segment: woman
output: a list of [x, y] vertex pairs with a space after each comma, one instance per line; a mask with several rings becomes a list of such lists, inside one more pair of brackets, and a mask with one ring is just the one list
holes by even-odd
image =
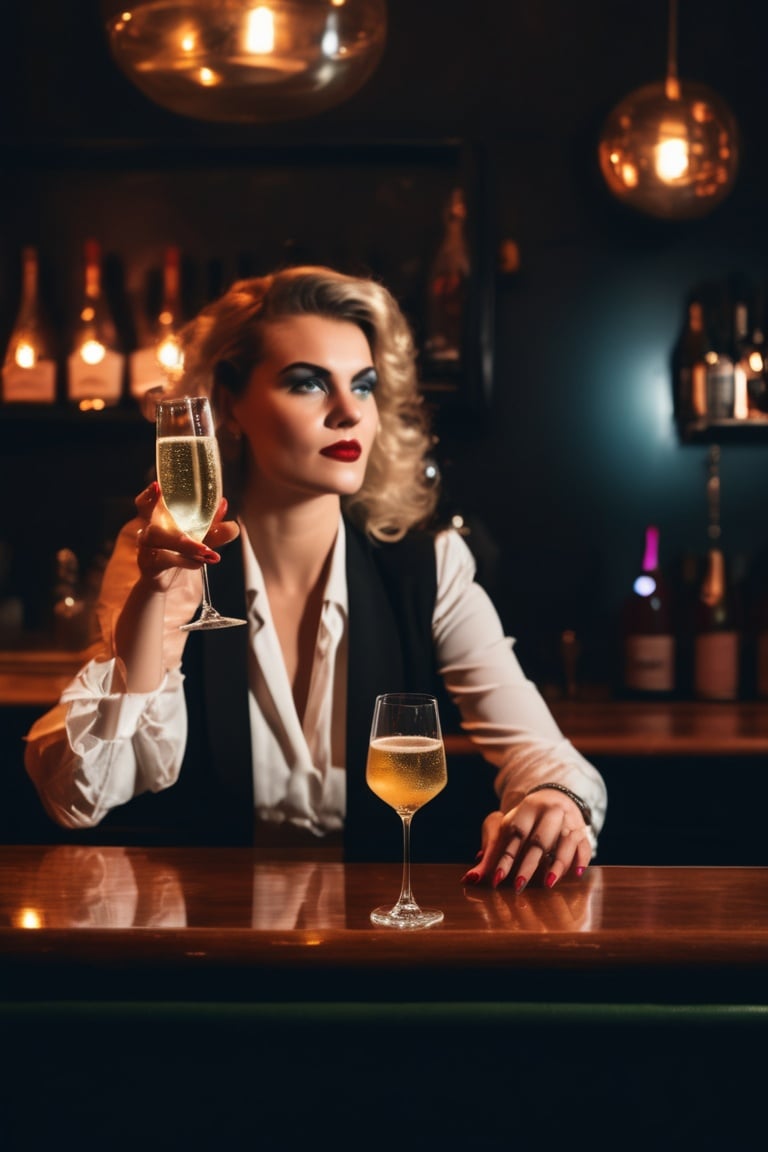
[[[100, 614], [106, 648], [68, 686], [58, 707], [31, 728], [26, 765], [49, 815], [69, 829], [125, 820], [169, 839], [342, 847], [347, 859], [399, 858], [400, 846], [390, 810], [367, 790], [363, 773], [375, 694], [395, 690], [445, 691], [458, 707], [463, 726], [496, 772], [498, 807], [482, 821], [481, 849], [464, 882], [498, 884], [510, 876], [519, 892], [537, 874], [550, 887], [570, 870], [581, 876], [595, 850], [607, 800], [599, 773], [563, 738], [537, 690], [524, 676], [489, 599], [474, 579], [474, 559], [457, 532], [427, 532], [437, 493], [425, 480], [424, 457], [431, 442], [417, 388], [414, 349], [408, 325], [391, 295], [378, 283], [320, 268], [295, 268], [240, 282], [202, 312], [185, 333], [185, 392], [210, 392], [235, 518], [228, 519], [224, 500], [204, 544], [179, 533], [166, 513], [156, 483], [136, 498], [138, 517], [124, 528], [105, 576]], [[227, 615], [247, 617], [249, 627], [192, 636], [178, 630], [200, 604], [202, 564], [211, 564], [214, 603]]]

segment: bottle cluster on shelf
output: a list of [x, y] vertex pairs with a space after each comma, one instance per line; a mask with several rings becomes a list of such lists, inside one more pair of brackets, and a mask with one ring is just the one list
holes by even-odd
[[102, 282], [102, 251], [98, 240], [88, 239], [84, 244], [82, 267], [82, 295], [77, 317], [63, 349], [59, 347], [47, 319], [39, 292], [39, 262], [37, 249], [28, 245], [21, 251], [22, 281], [20, 306], [6, 348], [2, 369], [2, 398], [5, 403], [48, 405], [64, 400], [82, 411], [97, 410], [119, 405], [127, 396], [140, 405], [146, 393], [177, 378], [183, 367], [183, 354], [178, 336], [182, 325], [179, 248], [169, 245], [163, 253], [163, 290], [161, 306], [144, 333], [142, 346], [128, 351], [122, 345]]
[[675, 411], [678, 422], [684, 425], [768, 422], [768, 355], [765, 295], [761, 284], [700, 284], [689, 293], [680, 333], [673, 352], [673, 378]]
[[727, 555], [719, 543], [712, 540], [704, 555], [685, 555], [674, 575], [660, 563], [660, 533], [656, 526], [647, 526], [642, 560], [632, 588], [625, 599], [622, 622], [622, 660], [621, 686], [624, 693], [637, 698], [687, 698], [708, 701], [728, 701], [755, 697], [768, 698], [768, 589], [761, 559]]

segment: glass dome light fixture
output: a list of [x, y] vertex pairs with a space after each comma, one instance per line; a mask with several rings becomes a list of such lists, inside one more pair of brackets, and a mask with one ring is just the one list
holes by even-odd
[[725, 101], [705, 85], [678, 80], [677, 68], [677, 0], [670, 0], [667, 70], [665, 80], [636, 89], [624, 98], [607, 117], [599, 141], [599, 164], [607, 186], [617, 199], [650, 216], [669, 219], [697, 218], [706, 215], [728, 195], [736, 179], [739, 161], [738, 127]]
[[153, 102], [174, 112], [197, 120], [240, 123], [266, 123], [310, 116], [345, 101], [369, 79], [383, 54], [387, 32], [387, 0], [146, 0], [120, 5], [119, 0], [100, 0], [111, 55], [121, 71]]

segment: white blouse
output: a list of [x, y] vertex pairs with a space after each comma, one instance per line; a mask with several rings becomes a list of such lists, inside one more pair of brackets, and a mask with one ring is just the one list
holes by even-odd
[[[58, 823], [71, 828], [95, 827], [110, 809], [147, 790], [158, 791], [174, 783], [181, 769], [187, 733], [186, 710], [180, 662], [186, 637], [177, 626], [191, 615], [199, 596], [198, 584], [168, 605], [165, 634], [166, 675], [158, 690], [145, 695], [116, 692], [113, 686], [119, 671], [110, 652], [113, 626], [128, 590], [136, 578], [135, 544], [138, 521], [124, 528], [105, 576], [100, 615], [106, 643], [64, 690], [59, 704], [34, 724], [27, 737], [25, 764], [47, 811]], [[495, 787], [504, 811], [512, 807], [537, 783], [558, 781], [579, 795], [592, 808], [592, 848], [605, 819], [606, 789], [600, 774], [563, 736], [536, 686], [525, 677], [493, 604], [475, 578], [475, 559], [461, 536], [452, 529], [436, 535], [437, 591], [432, 627], [438, 666], [448, 691], [459, 707], [463, 728], [496, 772]], [[296, 824], [319, 835], [343, 827], [345, 811], [345, 749], [347, 656], [347, 598], [344, 525], [341, 519], [324, 597], [304, 721], [297, 714], [260, 569], [243, 524], [241, 530], [248, 609], [250, 718], [255, 805], [260, 819]]]

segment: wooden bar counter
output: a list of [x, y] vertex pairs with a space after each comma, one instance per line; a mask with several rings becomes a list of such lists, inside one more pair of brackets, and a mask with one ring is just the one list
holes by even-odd
[[[461, 886], [462, 868], [454, 864], [414, 864], [413, 885], [417, 901], [444, 910], [444, 922], [428, 931], [387, 930], [371, 925], [368, 912], [376, 905], [395, 901], [400, 884], [399, 865], [259, 861], [249, 849], [144, 848], [0, 845], [0, 970], [22, 981], [28, 995], [59, 994], [65, 969], [68, 993], [171, 996], [181, 987], [189, 996], [236, 994], [255, 1000], [274, 997], [276, 981], [284, 992], [318, 994], [357, 998], [375, 974], [377, 998], [385, 1000], [418, 987], [418, 998], [526, 1000], [538, 993], [561, 1000], [564, 986], [573, 1000], [605, 999], [606, 993], [636, 1002], [639, 971], [656, 999], [680, 998], [735, 1003], [748, 993], [768, 1002], [768, 868], [591, 867], [580, 881], [567, 877], [552, 891], [534, 883], [518, 896], [509, 887]], [[469, 971], [482, 974], [474, 988], [466, 983]]]
[[339, 1148], [384, 1149], [468, 1145], [556, 1146], [568, 1131], [598, 1149], [716, 1147], [706, 1141], [722, 1135], [726, 1147], [748, 1149], [761, 1108], [762, 1061], [753, 1057], [768, 1040], [768, 868], [591, 867], [580, 881], [567, 879], [554, 889], [464, 888], [456, 865], [417, 865], [413, 872], [414, 895], [423, 904], [443, 908], [443, 924], [411, 933], [373, 927], [368, 915], [374, 905], [395, 900], [400, 884], [399, 866], [258, 860], [248, 849], [149, 849], [22, 845], [0, 847], [0, 1033], [8, 1066], [0, 1082], [5, 1144], [10, 1149], [48, 1148], [61, 1132], [77, 1130], [79, 1147], [95, 1147], [106, 1130], [109, 1148], [302, 1148], [325, 1132]]

